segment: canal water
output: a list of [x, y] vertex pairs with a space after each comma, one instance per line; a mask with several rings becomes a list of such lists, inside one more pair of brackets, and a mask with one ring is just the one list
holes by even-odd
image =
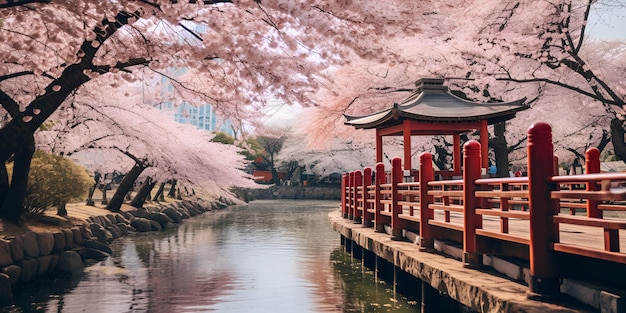
[[340, 203], [332, 201], [285, 200], [267, 201], [263, 200], [208, 213], [186, 220], [177, 227], [163, 232], [135, 234], [115, 241], [112, 245], [114, 252], [110, 258], [86, 268], [85, 273], [72, 280], [43, 281], [13, 290], [17, 305], [11, 312], [153, 312], [157, 313], [174, 312], [419, 312], [420, 302], [408, 293], [400, 294], [392, 283], [385, 282], [378, 273], [351, 256], [340, 244], [340, 236], [330, 228], [327, 216], [330, 211], [338, 208]]

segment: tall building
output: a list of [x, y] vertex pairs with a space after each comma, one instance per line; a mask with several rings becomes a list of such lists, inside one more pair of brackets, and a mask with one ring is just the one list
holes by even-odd
[[[173, 112], [174, 121], [185, 124], [190, 124], [202, 129], [214, 132], [222, 132], [235, 137], [235, 132], [231, 126], [230, 120], [219, 117], [211, 104], [206, 104], [199, 106], [194, 106], [186, 102], [176, 106], [173, 105], [172, 101], [167, 101], [167, 95], [173, 94], [174, 88], [169, 78], [161, 77], [161, 95], [164, 101], [159, 104], [160, 109], [166, 111]], [[206, 32], [208, 26], [184, 20], [181, 24], [185, 30], [178, 33], [180, 40], [185, 40], [189, 42], [196, 40], [194, 34]], [[183, 74], [188, 70], [185, 68], [173, 68], [168, 70], [168, 76], [175, 77]]]
[[173, 112], [174, 120], [180, 123], [193, 125], [201, 129], [202, 129], [214, 132], [222, 132], [234, 137], [235, 137], [235, 132], [231, 126], [231, 122], [227, 119], [223, 119], [216, 114], [212, 105], [206, 104], [197, 107], [185, 102], [175, 107], [170, 101], [165, 101], [160, 104], [160, 109], [166, 111]]

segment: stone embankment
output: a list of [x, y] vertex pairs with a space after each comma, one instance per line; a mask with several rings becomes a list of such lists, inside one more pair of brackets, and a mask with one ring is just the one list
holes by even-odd
[[263, 199], [296, 199], [319, 200], [340, 200], [341, 190], [340, 186], [331, 186], [327, 187], [315, 186], [272, 186], [266, 189], [252, 189], [245, 191], [247, 192], [246, 196], [248, 201]]
[[204, 213], [213, 209], [223, 208], [228, 205], [222, 201], [213, 202], [207, 205], [189, 201], [179, 201], [148, 207], [96, 216], [89, 216], [85, 218], [83, 223], [69, 228], [64, 228], [53, 231], [29, 231], [0, 239], [0, 308], [13, 304], [12, 287], [21, 284], [33, 283], [36, 279], [48, 276], [69, 276], [83, 272], [85, 266], [106, 258], [112, 253], [109, 245], [113, 240], [133, 232], [141, 232], [158, 231], [172, 227], [184, 219]]

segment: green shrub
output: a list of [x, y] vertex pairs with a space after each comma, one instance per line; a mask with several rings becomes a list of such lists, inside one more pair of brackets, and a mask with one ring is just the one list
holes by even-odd
[[32, 159], [28, 185], [27, 193], [24, 203], [24, 208], [28, 213], [35, 214], [40, 214], [44, 212], [52, 206], [59, 206], [63, 207], [67, 203], [74, 200], [82, 199], [94, 182], [84, 167], [77, 164], [68, 158], [37, 151]]

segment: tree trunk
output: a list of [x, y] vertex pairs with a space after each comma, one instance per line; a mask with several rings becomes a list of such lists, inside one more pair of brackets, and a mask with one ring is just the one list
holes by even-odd
[[86, 69], [93, 70], [92, 62], [103, 43], [119, 29], [128, 23], [131, 13], [121, 12], [115, 16], [115, 21], [103, 20], [103, 25], [94, 27], [93, 32], [97, 35], [95, 40], [85, 40], [77, 51], [85, 53], [78, 63], [67, 66], [60, 75], [46, 86], [43, 94], [38, 96], [22, 111], [15, 115], [11, 114], [13, 118], [0, 129], [0, 161], [4, 163], [14, 155], [16, 171], [10, 187], [6, 190], [0, 189], [0, 197], [2, 204], [0, 211], [0, 218], [17, 221], [20, 217], [24, 200], [32, 156], [34, 152], [34, 143], [33, 134], [58, 108], [67, 98], [72, 93], [91, 79], [85, 73]]
[[622, 121], [616, 118], [612, 119], [610, 127], [611, 131], [611, 141], [613, 145], [616, 156], [621, 160], [626, 163], [626, 146], [624, 134], [626, 133]]
[[14, 163], [12, 179], [9, 189], [5, 197], [0, 210], [0, 217], [10, 222], [17, 223], [19, 220], [23, 210], [24, 200], [27, 191], [28, 177], [30, 169], [31, 160], [35, 150], [35, 144], [33, 135], [23, 137], [20, 141], [22, 143], [19, 147], [14, 156]]
[[107, 190], [107, 186], [105, 183], [102, 188], [102, 199], [101, 204], [104, 205], [108, 205]]
[[86, 205], [91, 206], [95, 206], [95, 202], [93, 200], [93, 196], [97, 187], [98, 183], [97, 182], [92, 186], [90, 187], [87, 199], [86, 200]]
[[170, 189], [168, 193], [168, 197], [173, 198], [177, 197], [176, 196], [176, 187], [177, 181], [176, 179], [172, 179], [171, 181], [171, 185]]
[[444, 140], [443, 144], [434, 144], [435, 153], [434, 156], [433, 161], [437, 167], [441, 170], [446, 170], [450, 169], [450, 165], [447, 157], [451, 155], [449, 151], [446, 147], [445, 145], [445, 141]]
[[129, 172], [124, 176], [122, 180], [118, 186], [116, 191], [112, 197], [111, 200], [106, 207], [106, 209], [112, 212], [119, 212], [123, 203], [125, 195], [132, 189], [134, 183], [139, 176], [147, 167], [143, 162], [137, 162]]
[[0, 204], [4, 202], [4, 199], [8, 193], [10, 187], [9, 182], [8, 172], [6, 167], [6, 163], [3, 162], [1, 167], [0, 165]]
[[495, 164], [497, 169], [497, 177], [509, 177], [509, 170], [508, 147], [505, 135], [506, 135], [506, 122], [501, 122], [494, 125], [494, 137], [490, 140], [489, 145], [493, 148], [495, 160]]
[[157, 183], [150, 178], [152, 177], [146, 177], [145, 181], [144, 182], [139, 190], [136, 194], [132, 201], [131, 200], [130, 205], [136, 208], [141, 208], [149, 196], [150, 192], [155, 185]]
[[67, 216], [66, 203], [62, 202], [57, 205], [57, 215], [60, 216]]
[[273, 183], [277, 185], [281, 185], [281, 183], [280, 178], [276, 169], [272, 163], [270, 166], [271, 170], [272, 180]]
[[159, 187], [156, 194], [155, 195], [153, 199], [153, 201], [164, 201], [164, 191], [163, 193], [165, 186], [166, 182], [162, 182]]
[[[17, 115], [7, 124], [0, 131], [0, 161], [7, 161], [13, 154], [22, 149], [23, 142], [21, 139], [32, 135], [45, 121], [65, 100], [70, 93], [91, 79], [84, 74], [85, 65], [75, 64], [66, 67], [61, 76], [50, 83], [45, 90], [45, 94], [41, 95], [31, 102], [25, 110]], [[57, 90], [53, 90], [53, 86], [60, 86], [61, 88]]]

